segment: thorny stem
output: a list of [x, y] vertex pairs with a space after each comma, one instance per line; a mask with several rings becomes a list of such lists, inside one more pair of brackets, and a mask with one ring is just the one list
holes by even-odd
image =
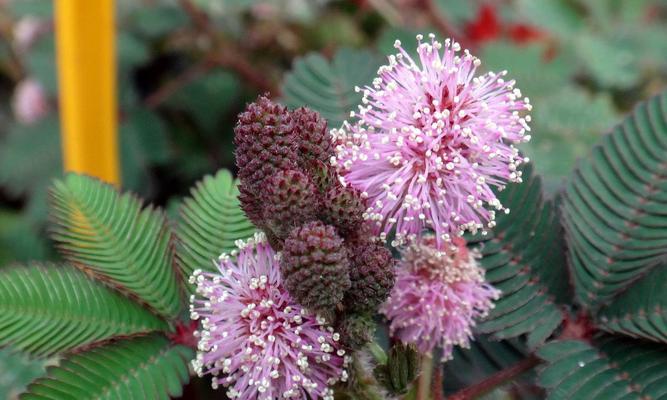
[[416, 400], [430, 400], [430, 393], [433, 371], [434, 361], [432, 356], [426, 355], [422, 358], [421, 369], [421, 373], [418, 379], [417, 388]]
[[208, 38], [213, 45], [212, 55], [208, 59], [221, 67], [229, 69], [237, 73], [246, 81], [257, 87], [262, 92], [269, 92], [278, 96], [278, 88], [269, 80], [265, 76], [265, 74], [255, 69], [253, 65], [237, 47], [231, 43], [225, 42], [219, 38], [218, 34], [212, 25], [207, 14], [202, 11], [190, 0], [179, 0], [179, 4], [184, 11], [189, 16], [197, 30]]
[[443, 371], [444, 367], [442, 363], [438, 363], [435, 367], [433, 380], [432, 385], [432, 400], [444, 400], [443, 385]]
[[208, 72], [212, 68], [214, 63], [210, 59], [206, 59], [187, 69], [181, 74], [174, 79], [170, 81], [148, 96], [145, 100], [145, 104], [149, 109], [154, 109], [166, 101], [175, 93], [180, 89]]
[[536, 357], [531, 355], [531, 356], [510, 367], [500, 371], [477, 383], [461, 390], [448, 397], [449, 400], [472, 400], [511, 380], [528, 371], [538, 365], [541, 361]]

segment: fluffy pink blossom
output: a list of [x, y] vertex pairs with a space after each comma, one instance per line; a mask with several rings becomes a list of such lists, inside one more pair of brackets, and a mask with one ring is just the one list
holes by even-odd
[[354, 121], [331, 131], [338, 147], [331, 163], [337, 166], [343, 182], [362, 192], [368, 199], [366, 218], [376, 222], [376, 233], [383, 241], [394, 229], [396, 234], [395, 246], [417, 237], [426, 229], [435, 231], [437, 244], [441, 247], [453, 237], [462, 235], [465, 230], [486, 232], [486, 228], [493, 227], [496, 211], [507, 211], [495, 196], [492, 187], [504, 188], [506, 182], [521, 182], [520, 164], [527, 161], [513, 145], [530, 140], [528, 123], [531, 119], [523, 113], [531, 108], [528, 98], [523, 99], [513, 80], [505, 80], [506, 71], [475, 76], [481, 62], [466, 50], [461, 53], [459, 44], [448, 39], [442, 44], [431, 35], [431, 42], [422, 42], [422, 35], [418, 35], [418, 58], [414, 59], [396, 42], [399, 53], [389, 57], [389, 64], [381, 67], [371, 86], [363, 87], [363, 99], [358, 112], [351, 112]]
[[320, 318], [307, 312], [290, 298], [281, 281], [279, 273], [279, 260], [262, 234], [244, 243], [239, 243], [239, 250], [231, 255], [220, 256], [219, 273], [196, 271], [190, 281], [196, 284], [197, 295], [191, 299], [191, 318], [201, 320], [201, 330], [194, 334], [199, 337], [197, 358], [192, 363], [198, 374], [209, 373], [213, 375], [213, 387], [227, 386], [227, 396], [232, 399], [256, 399], [260, 400], [289, 399], [318, 399], [333, 400], [332, 384], [347, 378], [345, 367], [348, 360], [339, 342], [339, 335]]
[[390, 334], [406, 343], [414, 343], [422, 353], [430, 353], [438, 345], [442, 350], [443, 360], [451, 359], [453, 345], [468, 347], [476, 320], [485, 317], [500, 294], [498, 290], [484, 282], [484, 270], [479, 267], [477, 260], [480, 256], [478, 252], [467, 249], [462, 239], [454, 239], [443, 252], [435, 247], [435, 239], [431, 234], [407, 247], [403, 252], [403, 257], [397, 268], [395, 285], [388, 299], [380, 310], [390, 321]]
[[16, 119], [23, 124], [32, 124], [37, 122], [46, 116], [49, 111], [49, 104], [45, 93], [41, 85], [37, 81], [30, 79], [26, 79], [19, 83], [15, 89], [13, 101], [13, 108]]
[[48, 30], [48, 23], [38, 18], [29, 16], [21, 19], [14, 25], [13, 33], [14, 39], [14, 43], [18, 51], [22, 53], [26, 52], [39, 37], [42, 34]]

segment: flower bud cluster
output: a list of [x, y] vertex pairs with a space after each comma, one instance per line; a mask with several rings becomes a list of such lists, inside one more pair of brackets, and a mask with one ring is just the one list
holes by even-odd
[[[277, 251], [281, 251], [280, 270], [287, 292], [301, 305], [324, 315], [334, 315], [345, 309], [345, 318], [338, 318], [340, 324], [348, 324], [353, 316], [372, 315], [387, 297], [394, 283], [394, 261], [388, 249], [371, 242], [368, 225], [363, 216], [368, 206], [360, 192], [341, 183], [335, 170], [329, 167], [330, 160], [334, 155], [333, 141], [328, 132], [326, 121], [317, 113], [305, 107], [291, 111], [263, 96], [249, 106], [240, 114], [235, 131], [236, 157], [240, 181], [240, 199], [243, 210], [253, 223], [265, 232], [272, 247]], [[360, 328], [355, 328], [355, 337], [372, 337], [356, 331]], [[370, 331], [373, 324], [367, 324]]]

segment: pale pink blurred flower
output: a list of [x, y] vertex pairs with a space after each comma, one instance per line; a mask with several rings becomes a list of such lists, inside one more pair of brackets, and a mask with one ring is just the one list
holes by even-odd
[[337, 152], [331, 163], [338, 168], [342, 181], [360, 191], [369, 200], [365, 218], [374, 221], [375, 232], [382, 240], [395, 231], [395, 246], [417, 238], [425, 230], [434, 230], [439, 247], [467, 230], [474, 232], [493, 227], [496, 211], [507, 211], [494, 194], [492, 187], [504, 188], [507, 182], [522, 182], [518, 166], [528, 160], [520, 155], [514, 144], [529, 141], [529, 116], [522, 115], [531, 108], [527, 98], [523, 99], [513, 80], [505, 81], [506, 71], [475, 76], [481, 61], [466, 50], [462, 52], [459, 44], [448, 39], [441, 43], [432, 36], [430, 42], [422, 42], [423, 36], [418, 34], [418, 57], [414, 59], [396, 42], [397, 54], [389, 57], [389, 64], [381, 67], [371, 86], [356, 89], [364, 94], [358, 112], [351, 112], [354, 121], [332, 131]]
[[42, 119], [48, 114], [50, 108], [46, 94], [40, 83], [35, 80], [29, 78], [20, 82], [15, 89], [12, 105], [16, 119], [20, 122], [26, 124], [32, 124]]
[[197, 296], [191, 298], [191, 318], [201, 321], [201, 331], [195, 332], [199, 339], [197, 358], [192, 363], [198, 375], [209, 373], [213, 375], [213, 387], [227, 386], [227, 396], [232, 399], [274, 400], [279, 399], [314, 399], [333, 400], [333, 392], [330, 386], [347, 377], [345, 369], [348, 359], [339, 341], [340, 337], [322, 318], [308, 312], [291, 298], [284, 286], [279, 273], [279, 260], [262, 233], [246, 242], [239, 243], [239, 250], [231, 255], [222, 254], [218, 267], [219, 271], [213, 273], [196, 270], [190, 281], [196, 285]]
[[478, 264], [479, 252], [466, 249], [465, 242], [461, 239], [457, 238], [447, 245], [444, 251], [435, 248], [435, 239], [431, 234], [405, 248], [396, 271], [396, 283], [388, 299], [380, 310], [390, 321], [390, 334], [403, 342], [415, 344], [422, 353], [429, 354], [437, 347], [441, 347], [443, 360], [451, 359], [453, 346], [468, 347], [473, 336], [472, 331], [476, 320], [485, 317], [493, 305], [493, 301], [499, 297], [501, 292], [484, 282], [484, 271]]
[[267, 2], [260, 2], [252, 5], [251, 11], [254, 17], [260, 19], [270, 19], [278, 17], [278, 9], [275, 4], [271, 4]]
[[46, 31], [47, 24], [42, 20], [38, 18], [28, 16], [21, 19], [14, 25], [13, 34], [15, 46], [19, 52], [24, 52], [28, 50], [31, 45], [35, 42], [40, 35]]

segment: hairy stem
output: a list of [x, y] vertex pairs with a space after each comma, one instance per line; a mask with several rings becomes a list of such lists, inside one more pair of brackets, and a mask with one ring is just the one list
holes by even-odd
[[442, 363], [438, 363], [435, 367], [434, 372], [432, 386], [432, 400], [443, 400], [445, 399], [443, 391], [443, 373], [444, 367]]
[[375, 400], [383, 400], [384, 397], [380, 391], [372, 372], [367, 371], [365, 367], [358, 357], [354, 356], [352, 365], [353, 373], [357, 378], [356, 392], [350, 393], [352, 399]]
[[449, 400], [469, 400], [474, 399], [484, 394], [501, 385], [510, 381], [537, 366], [541, 361], [536, 357], [531, 355], [531, 356], [510, 367], [500, 371], [477, 383], [461, 390], [448, 397]]
[[179, 0], [179, 4], [184, 11], [191, 19], [195, 28], [213, 44], [211, 55], [207, 58], [219, 66], [234, 71], [246, 81], [255, 86], [262, 92], [270, 92], [275, 95], [279, 95], [279, 90], [266, 76], [263, 72], [255, 68], [252, 62], [248, 60], [245, 54], [232, 43], [224, 41], [218, 34], [208, 17], [206, 13], [199, 9], [195, 3], [191, 0]]
[[206, 59], [186, 70], [172, 80], [168, 82], [152, 93], [144, 100], [145, 105], [150, 109], [154, 109], [163, 103], [167, 100], [180, 89], [204, 75], [213, 67], [213, 61]]
[[431, 383], [432, 379], [434, 363], [433, 356], [425, 355], [422, 360], [421, 367], [421, 373], [418, 379], [416, 400], [430, 400], [430, 395]]

